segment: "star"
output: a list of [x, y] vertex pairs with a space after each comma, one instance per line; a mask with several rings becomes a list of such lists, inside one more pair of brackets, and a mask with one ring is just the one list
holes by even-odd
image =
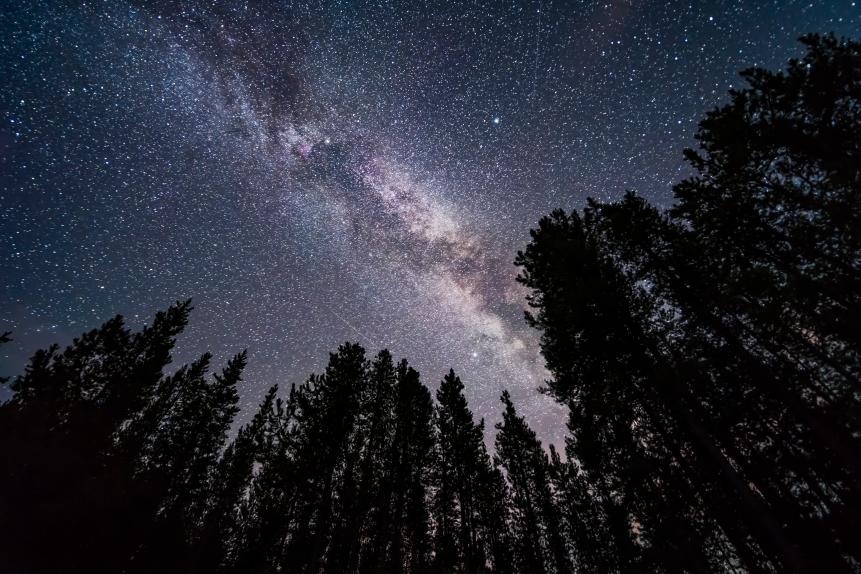
[[18, 373], [33, 350], [66, 341], [118, 313], [136, 326], [177, 299], [194, 297], [195, 312], [174, 362], [187, 362], [206, 350], [222, 358], [248, 347], [250, 358], [242, 399], [244, 421], [270, 385], [295, 383], [324, 368], [328, 353], [346, 340], [359, 341], [372, 355], [383, 346], [411, 362], [431, 389], [453, 367], [469, 390], [472, 411], [488, 420], [489, 437], [499, 414], [499, 394], [506, 388], [543, 441], [561, 444], [565, 425], [552, 400], [534, 390], [546, 377], [538, 333], [523, 321], [525, 302], [512, 261], [541, 217], [556, 208], [581, 209], [589, 196], [612, 202], [631, 189], [661, 207], [672, 203], [672, 185], [687, 172], [681, 150], [694, 144], [695, 119], [726, 100], [726, 87], [737, 83], [737, 71], [754, 63], [773, 69], [800, 52], [796, 39], [808, 31], [857, 37], [861, 16], [851, 2], [812, 3], [803, 10], [792, 3], [656, 3], [648, 10], [608, 10], [605, 2], [543, 2], [538, 10], [513, 8], [510, 3], [422, 3], [400, 0], [382, 3], [356, 3], [347, 12], [338, 0], [293, 5], [264, 1], [245, 11], [241, 3], [189, 0], [177, 11], [167, 3], [109, 0], [93, 3], [19, 2], [1, 20], [3, 68], [0, 81], [2, 179], [0, 221], [0, 260], [4, 261], [4, 289], [0, 290], [0, 332], [11, 329], [14, 340], [3, 347], [3, 376]]

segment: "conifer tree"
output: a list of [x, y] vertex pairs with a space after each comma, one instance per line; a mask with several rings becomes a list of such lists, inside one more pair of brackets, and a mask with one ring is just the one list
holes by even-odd
[[621, 571], [620, 557], [614, 546], [612, 533], [608, 531], [607, 518], [602, 512], [601, 506], [582, 471], [574, 461], [562, 459], [553, 444], [549, 445], [550, 457], [549, 475], [559, 518], [561, 532], [569, 555], [576, 566], [575, 570], [605, 573]]
[[229, 571], [234, 564], [240, 548], [247, 541], [243, 536], [247, 534], [248, 496], [257, 466], [271, 450], [267, 423], [273, 418], [272, 413], [280, 409], [277, 404], [277, 386], [273, 386], [269, 390], [251, 421], [239, 429], [235, 438], [229, 443], [217, 464], [208, 496], [199, 535], [194, 546], [196, 570], [203, 572]]
[[[389, 527], [390, 513], [389, 499], [391, 476], [390, 454], [394, 448], [398, 378], [398, 372], [391, 355], [388, 351], [380, 351], [370, 366], [367, 378], [368, 382], [360, 395], [360, 408], [355, 429], [351, 441], [355, 460], [355, 472], [351, 478], [353, 494], [347, 497], [349, 506], [345, 508], [347, 520], [342, 520], [342, 546], [351, 548], [345, 564], [335, 560], [331, 566], [365, 570], [386, 562], [387, 537], [383, 532]], [[362, 536], [355, 535], [361, 529]]]
[[134, 554], [132, 570], [149, 571], [155, 568], [172, 568], [182, 570], [190, 566], [189, 550], [199, 534], [207, 500], [213, 488], [228, 429], [238, 411], [238, 394], [236, 388], [246, 363], [246, 352], [233, 357], [221, 374], [216, 374], [210, 382], [206, 376], [211, 356], [205, 354], [188, 368], [183, 367], [175, 375], [165, 378], [155, 391], [151, 405], [154, 415], [144, 411], [143, 419], [153, 420], [157, 425], [150, 432], [150, 440], [144, 444], [136, 471], [137, 481], [146, 485], [147, 497], [158, 504], [155, 508], [141, 510], [155, 515], [149, 532], [141, 532], [142, 543]]
[[475, 572], [484, 571], [490, 563], [492, 569], [504, 569], [506, 555], [501, 540], [505, 537], [504, 518], [500, 507], [492, 502], [505, 491], [500, 488], [484, 443], [484, 421], [475, 423], [463, 392], [464, 386], [452, 369], [442, 382], [437, 392], [436, 420], [438, 440], [434, 473], [435, 489], [434, 503], [435, 521], [435, 565], [438, 570]]
[[518, 570], [539, 573], [565, 573], [573, 571], [563, 535], [561, 525], [551, 487], [549, 462], [535, 433], [517, 413], [508, 392], [504, 390], [501, 399], [505, 407], [502, 422], [497, 424], [496, 449], [496, 460], [505, 471], [511, 490], [512, 527]]
[[427, 486], [434, 436], [432, 424], [433, 408], [429, 391], [420, 382], [418, 373], [403, 361], [397, 366], [397, 382], [391, 443], [384, 460], [382, 486], [385, 494], [368, 547], [361, 564], [361, 571], [371, 572], [382, 571], [422, 572], [427, 570], [430, 552], [429, 527], [429, 513], [427, 505]]
[[276, 401], [274, 412], [270, 413], [269, 447], [252, 487], [249, 508], [248, 542], [240, 551], [236, 562], [238, 571], [272, 572], [282, 569], [316, 571], [324, 566], [337, 518], [343, 511], [346, 478], [355, 471], [348, 440], [353, 431], [358, 410], [360, 390], [365, 386], [367, 367], [363, 349], [359, 345], [343, 344], [330, 358], [324, 374], [311, 376], [302, 386], [293, 388], [286, 402]]
[[[138, 333], [130, 333], [119, 316], [77, 339], [61, 353], [56, 346], [35, 354], [24, 374], [11, 382], [12, 398], [0, 407], [0, 423], [5, 431], [0, 451], [5, 462], [2, 476], [4, 527], [5, 560], [24, 571], [42, 571], [63, 565], [66, 571], [114, 571], [131, 568], [131, 561], [152, 543], [155, 526], [171, 515], [176, 534], [169, 549], [159, 544], [160, 553], [176, 564], [186, 552], [185, 543], [196, 529], [195, 504], [206, 497], [207, 483], [236, 409], [236, 387], [245, 358], [240, 354], [214, 382], [204, 381], [208, 354], [189, 368], [183, 367], [174, 376], [162, 377], [176, 337], [186, 325], [191, 306], [188, 300], [157, 314], [152, 324]], [[174, 419], [165, 419], [166, 388], [189, 399], [173, 404]], [[30, 545], [42, 535], [55, 540], [53, 553], [36, 552]], [[180, 448], [181, 426], [192, 433]], [[122, 514], [127, 520], [118, 523], [110, 518]], [[97, 564], [91, 560], [95, 552], [101, 557]], [[166, 472], [149, 472], [158, 468]]]
[[[248, 428], [246, 443], [237, 443], [236, 450], [241, 446], [247, 457], [235, 471], [241, 475], [247, 470], [248, 474], [241, 487], [244, 492], [234, 510], [235, 522], [231, 527], [231, 535], [224, 543], [224, 571], [261, 573], [277, 571], [283, 544], [290, 534], [293, 507], [300, 502], [297, 495], [297, 481], [303, 478], [302, 468], [296, 465], [296, 411], [299, 395], [305, 388], [293, 386], [286, 400], [276, 397], [277, 387], [270, 388]], [[224, 466], [230, 462], [224, 456], [221, 461]]]
[[[676, 186], [677, 205], [664, 215], [631, 193], [616, 205], [590, 202], [582, 216], [557, 212], [542, 221], [526, 251], [518, 256], [522, 281], [533, 290], [531, 323], [542, 330], [542, 349], [553, 376], [548, 392], [570, 407], [569, 457], [582, 463], [590, 489], [601, 501], [618, 549], [630, 548], [625, 539], [635, 534], [634, 561], [649, 569], [717, 570], [737, 561], [752, 571], [848, 570], [851, 560], [858, 561], [855, 522], [858, 494], [857, 395], [850, 391], [858, 382], [857, 336], [846, 326], [859, 311], [857, 233], [858, 175], [860, 43], [810, 36], [803, 39], [809, 53], [780, 74], [755, 68], [743, 74], [750, 87], [731, 93], [731, 104], [714, 111], [699, 125], [700, 152], [686, 152], [698, 175]], [[669, 484], [678, 497], [666, 497]]]

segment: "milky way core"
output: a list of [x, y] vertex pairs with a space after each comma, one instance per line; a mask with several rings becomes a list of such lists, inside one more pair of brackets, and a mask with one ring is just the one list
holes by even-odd
[[498, 418], [500, 392], [506, 387], [541, 438], [558, 443], [565, 434], [562, 409], [536, 391], [546, 378], [536, 333], [524, 323], [525, 296], [512, 261], [540, 217], [554, 208], [579, 209], [588, 197], [611, 201], [631, 188], [663, 207], [671, 203], [671, 185], [686, 175], [681, 149], [692, 144], [697, 121], [738, 83], [737, 70], [752, 66], [778, 67], [802, 51], [795, 38], [806, 32], [858, 33], [861, 17], [855, 2], [654, 2], [648, 1], [406, 2], [119, 2], [10, 2], [0, 12], [0, 195], [0, 331], [11, 330], [15, 340], [0, 351], [0, 375], [17, 374], [34, 348], [63, 342], [117, 313], [136, 328], [176, 299], [193, 298], [196, 309], [175, 358], [182, 362], [209, 348], [220, 361], [246, 347], [251, 357], [242, 398], [246, 414], [272, 383], [287, 386], [324, 367], [328, 352], [347, 339], [409, 359], [433, 389], [451, 366], [463, 378], [471, 408], [491, 426]]

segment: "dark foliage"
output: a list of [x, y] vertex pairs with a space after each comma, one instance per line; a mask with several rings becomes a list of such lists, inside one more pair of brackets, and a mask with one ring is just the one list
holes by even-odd
[[246, 425], [234, 430], [246, 353], [237, 354], [219, 373], [210, 375], [210, 354], [168, 372], [175, 340], [188, 322], [191, 302], [178, 302], [136, 334], [118, 316], [61, 349], [38, 350], [21, 376], [6, 381], [13, 395], [0, 408], [0, 570], [15, 574], [67, 572], [164, 572], [260, 574], [283, 572], [542, 573], [597, 572], [857, 572], [861, 567], [861, 394], [861, 44], [810, 35], [807, 55], [780, 74], [757, 69], [743, 73], [749, 84], [699, 124], [700, 149], [686, 154], [697, 174], [675, 186], [676, 204], [663, 213], [632, 193], [616, 204], [589, 203], [582, 213], [557, 211], [541, 221], [519, 258], [520, 280], [530, 289], [528, 321], [542, 331], [542, 350], [552, 377], [544, 391], [569, 408], [566, 455], [543, 447], [504, 391], [493, 456], [486, 449], [484, 420], [475, 421], [454, 370], [439, 384], [435, 404], [416, 371], [384, 350], [371, 359], [359, 345], [345, 344], [331, 355], [326, 370], [284, 393], [272, 387]]
[[861, 485], [859, 408], [861, 269], [861, 44], [812, 35], [803, 39], [808, 54], [781, 74], [755, 69], [744, 72], [748, 88], [731, 93], [731, 103], [708, 114], [697, 133], [701, 149], [685, 153], [698, 174], [675, 186], [677, 204], [664, 214], [633, 194], [614, 204], [590, 203], [582, 214], [557, 211], [542, 221], [517, 263], [523, 268], [520, 280], [532, 290], [530, 322], [543, 331], [542, 348], [553, 377], [546, 391], [570, 408], [568, 455], [580, 465], [564, 471], [574, 503], [590, 492], [602, 507], [581, 512], [583, 522], [594, 521], [598, 539], [579, 539], [578, 550], [600, 561], [603, 549], [612, 546], [610, 570], [713, 571], [738, 567], [750, 571], [855, 572], [861, 563], [861, 542], [858, 532]]

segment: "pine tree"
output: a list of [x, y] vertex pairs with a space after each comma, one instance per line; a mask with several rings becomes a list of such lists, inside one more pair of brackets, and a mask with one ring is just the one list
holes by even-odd
[[584, 478], [599, 501], [625, 564], [639, 563], [648, 569], [717, 570], [738, 560], [752, 571], [848, 570], [846, 555], [856, 560], [858, 481], [858, 404], [853, 389], [859, 378], [857, 323], [858, 240], [858, 86], [861, 75], [861, 44], [812, 36], [803, 39], [809, 53], [780, 74], [757, 69], [743, 73], [750, 87], [731, 93], [731, 104], [712, 112], [699, 126], [700, 152], [686, 152], [698, 175], [676, 186], [677, 205], [664, 215], [631, 193], [615, 205], [590, 202], [582, 215], [556, 212], [542, 221], [526, 251], [518, 255], [522, 281], [533, 290], [531, 323], [542, 330], [542, 349], [553, 376], [547, 391], [570, 408], [568, 457], [582, 464]]
[[463, 384], [452, 369], [442, 382], [437, 392], [436, 420], [438, 439], [434, 473], [435, 491], [434, 502], [435, 532], [435, 567], [442, 571], [480, 572], [489, 569], [504, 570], [506, 555], [501, 540], [505, 538], [504, 518], [501, 514], [501, 507], [493, 503], [504, 492], [500, 488], [484, 443], [484, 420], [476, 425], [463, 392]]
[[[715, 415], [714, 429], [734, 429], [720, 438], [768, 502], [804, 561], [841, 569], [840, 552], [850, 552], [858, 488], [857, 434], [857, 402], [849, 390], [858, 380], [858, 356], [852, 334], [840, 326], [857, 312], [857, 242], [844, 230], [858, 213], [857, 168], [851, 158], [857, 147], [858, 109], [851, 106], [860, 75], [859, 44], [812, 36], [803, 39], [809, 50], [803, 61], [791, 61], [785, 74], [756, 69], [743, 72], [750, 86], [732, 94], [732, 103], [709, 114], [699, 128], [700, 151], [686, 153], [699, 175], [676, 186], [677, 204], [666, 217], [632, 195], [617, 205], [599, 206], [603, 231], [616, 244], [623, 260], [654, 288], [666, 306], [681, 310], [686, 319], [676, 338], [685, 343], [676, 355], [698, 357], [698, 364], [684, 367], [706, 382], [698, 386], [698, 397]], [[808, 517], [826, 508], [828, 526]]]
[[[755, 447], [775, 431], [763, 427], [762, 412], [750, 411], [735, 424], [747, 432], [746, 442], [738, 447], [751, 451], [751, 471], [782, 513], [789, 534], [808, 562], [820, 565], [844, 552], [859, 560], [857, 530], [850, 525], [861, 518], [855, 510], [861, 497], [857, 384], [861, 379], [861, 338], [857, 327], [861, 306], [858, 289], [861, 282], [859, 227], [861, 219], [859, 155], [861, 43], [813, 35], [801, 39], [808, 51], [803, 59], [790, 61], [785, 73], [754, 69], [743, 73], [749, 87], [731, 94], [731, 103], [709, 114], [698, 131], [700, 151], [685, 154], [699, 175], [676, 186], [677, 204], [670, 213], [671, 221], [686, 231], [676, 244], [710, 253], [683, 272], [685, 277], [696, 276], [695, 286], [708, 285], [700, 300], [717, 311], [709, 315], [690, 306], [690, 294], [681, 291], [677, 297], [732, 351], [733, 359], [755, 374], [745, 386], [758, 400], [785, 431], [770, 453]], [[824, 521], [807, 518], [823, 512], [829, 517]], [[731, 233], [730, 229], [744, 228], [746, 233]], [[839, 557], [829, 568], [841, 568]], [[768, 462], [782, 461], [775, 469]]]
[[267, 424], [274, 418], [273, 413], [283, 409], [277, 405], [277, 386], [272, 386], [251, 421], [239, 429], [235, 438], [226, 447], [214, 471], [198, 538], [193, 547], [196, 560], [194, 570], [204, 572], [230, 571], [243, 543], [245, 513], [247, 509], [248, 496], [255, 473], [255, 468], [271, 449], [267, 434], [270, 429]]
[[496, 449], [496, 461], [505, 471], [512, 492], [511, 499], [512, 520], [518, 570], [539, 573], [565, 573], [573, 571], [562, 533], [561, 526], [551, 487], [549, 462], [540, 442], [522, 417], [517, 414], [508, 392], [504, 390], [501, 399], [505, 407], [502, 422], [497, 424]]
[[351, 506], [346, 507], [348, 520], [343, 521], [341, 546], [351, 548], [347, 561], [336, 561], [331, 564], [334, 572], [339, 568], [346, 570], [368, 570], [386, 562], [387, 542], [385, 531], [389, 526], [391, 508], [389, 502], [391, 473], [390, 456], [395, 438], [398, 373], [391, 355], [388, 351], [381, 351], [372, 363], [368, 375], [368, 383], [360, 395], [360, 407], [356, 427], [351, 441], [356, 460], [352, 489], [354, 493], [346, 498]]
[[[332, 572], [425, 571], [430, 551], [426, 485], [434, 436], [431, 424], [432, 406], [427, 389], [421, 384], [418, 374], [403, 361], [396, 368], [388, 351], [381, 351], [370, 364], [363, 360], [363, 349], [354, 345], [344, 345], [333, 355], [324, 376], [312, 376], [306, 384], [292, 390], [286, 402], [270, 415], [258, 414], [258, 419], [266, 419], [281, 430], [266, 433], [274, 437], [263, 451], [259, 472], [252, 478], [249, 500], [237, 515], [246, 517], [244, 531], [232, 545], [239, 548], [232, 569], [244, 572], [268, 572], [282, 568]], [[333, 429], [333, 415], [339, 412], [344, 418]], [[300, 543], [317, 538], [316, 550]], [[322, 455], [328, 455], [330, 463], [324, 464]]]
[[[241, 573], [262, 573], [276, 571], [280, 560], [282, 547], [290, 532], [294, 508], [298, 503], [297, 482], [305, 478], [304, 469], [295, 464], [297, 443], [296, 412], [299, 394], [307, 391], [305, 387], [292, 387], [286, 400], [276, 397], [277, 385], [269, 390], [245, 433], [246, 442], [237, 444], [237, 451], [241, 445], [245, 457], [244, 461], [237, 458], [237, 474], [241, 475], [248, 471], [247, 479], [239, 483], [243, 492], [234, 511], [235, 521], [230, 527], [230, 535], [223, 543], [224, 550], [223, 571]], [[224, 465], [228, 463], [225, 456], [222, 460]]]
[[324, 375], [313, 375], [300, 387], [294, 387], [285, 403], [276, 402], [277, 411], [271, 414], [271, 443], [252, 486], [248, 509], [247, 543], [243, 545], [236, 560], [236, 571], [272, 572], [284, 569], [299, 571], [317, 571], [325, 565], [337, 518], [344, 513], [345, 496], [355, 460], [348, 443], [355, 426], [360, 392], [365, 387], [368, 368], [363, 349], [358, 345], [344, 344], [331, 356]]
[[[161, 524], [159, 553], [170, 567], [177, 567], [186, 555], [188, 541], [196, 532], [200, 501], [206, 498], [212, 471], [237, 408], [237, 386], [246, 355], [238, 355], [212, 383], [204, 379], [210, 356], [165, 378], [162, 374], [177, 336], [186, 324], [191, 306], [187, 300], [157, 314], [152, 324], [138, 333], [130, 333], [119, 316], [74, 341], [62, 354], [56, 347], [36, 353], [24, 375], [11, 382], [12, 398], [0, 407], [0, 423], [8, 431], [0, 448], [7, 463], [2, 476], [4, 524], [9, 528], [7, 562], [27, 571], [43, 571], [62, 563], [66, 571], [112, 571], [137, 567]], [[38, 535], [55, 538], [54, 553], [38, 553], [28, 546]], [[96, 551], [101, 558], [97, 565], [91, 559]], [[119, 515], [126, 517], [120, 524], [111, 518]]]
[[615, 551], [612, 534], [608, 529], [607, 518], [602, 512], [600, 502], [591, 490], [589, 482], [575, 462], [563, 460], [554, 446], [549, 444], [550, 458], [549, 475], [556, 505], [558, 509], [562, 537], [566, 544], [568, 554], [576, 566], [575, 570], [602, 573], [619, 572], [621, 568], [618, 552]]
[[[712, 428], [704, 422], [702, 406], [692, 397], [686, 362], [674, 363], [677, 355], [667, 334], [667, 320], [651, 292], [628, 276], [616, 262], [613, 249], [595, 229], [595, 212], [587, 211], [584, 218], [557, 212], [542, 222], [531, 245], [517, 258], [525, 270], [520, 279], [536, 291], [531, 303], [539, 312], [529, 320], [544, 331], [541, 344], [554, 378], [548, 385], [548, 392], [569, 406], [569, 455], [583, 464], [604, 507], [625, 568], [650, 557], [641, 555], [643, 546], [671, 560], [685, 560], [685, 568], [703, 569], [718, 552], [729, 553], [724, 536], [734, 536], [738, 553], [748, 553], [748, 568], [760, 563], [745, 541], [753, 531], [774, 553], [790, 560], [793, 550], [777, 524], [779, 520], [722, 451]], [[723, 534], [712, 541], [720, 550], [706, 547], [702, 539], [713, 529], [702, 517], [719, 521]], [[686, 512], [680, 512], [678, 499], [667, 499], [661, 492], [671, 484], [686, 498]], [[729, 503], [745, 511], [729, 515], [719, 511]], [[676, 543], [662, 549], [654, 545], [662, 540]], [[634, 523], [640, 543], [631, 544]], [[703, 504], [711, 504], [715, 512], [705, 513]], [[683, 554], [673, 548], [674, 544], [689, 550]], [[677, 465], [688, 459], [682, 472]], [[703, 501], [700, 493], [711, 496]]]
[[383, 501], [369, 546], [369, 552], [364, 555], [360, 570], [370, 572], [386, 571], [411, 572], [422, 572], [427, 569], [430, 551], [429, 528], [429, 514], [427, 506], [427, 485], [433, 440], [432, 416], [433, 410], [430, 393], [420, 382], [418, 373], [407, 365], [405, 360], [397, 366], [397, 384], [392, 439], [383, 466]]
[[238, 411], [236, 385], [240, 382], [247, 355], [244, 351], [233, 358], [221, 374], [216, 374], [210, 382], [206, 376], [211, 356], [205, 354], [188, 368], [182, 368], [174, 375], [165, 379], [156, 389], [151, 406], [155, 413], [144, 412], [142, 419], [156, 421], [155, 429], [150, 429], [150, 439], [143, 447], [137, 472], [139, 482], [146, 484], [149, 498], [158, 504], [148, 511], [156, 516], [149, 531], [140, 534], [146, 540], [135, 553], [131, 570], [149, 571], [155, 568], [185, 570], [190, 567], [191, 556], [188, 551], [199, 534], [208, 497], [215, 486], [217, 467], [226, 439], [228, 429]]

